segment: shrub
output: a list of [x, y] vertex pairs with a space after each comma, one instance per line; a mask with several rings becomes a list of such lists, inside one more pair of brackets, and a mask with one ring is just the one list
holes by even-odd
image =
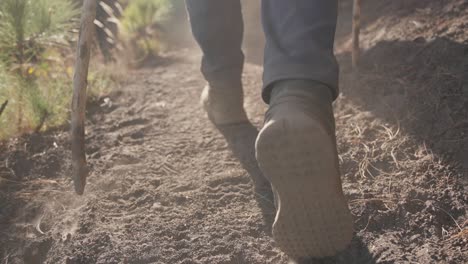
[[0, 59], [8, 65], [35, 62], [40, 59], [41, 52], [48, 46], [57, 45], [64, 45], [66, 39], [71, 36], [71, 30], [76, 24], [73, 19], [80, 13], [71, 0], [1, 0], [0, 5]]
[[149, 56], [156, 55], [160, 52], [163, 47], [163, 45], [161, 41], [163, 32], [161, 24], [169, 18], [172, 10], [173, 6], [170, 0], [131, 0], [125, 8], [121, 21], [121, 30], [125, 41], [133, 54], [134, 59], [138, 61], [143, 60]]
[[18, 90], [20, 86], [18, 80], [13, 76], [6, 71], [6, 67], [0, 62], [0, 104], [3, 104], [8, 99], [8, 104], [0, 117], [0, 139], [5, 137], [15, 132], [15, 127], [10, 124], [11, 120], [17, 120], [17, 117], [15, 115], [15, 111], [11, 111], [11, 109], [17, 109], [17, 100], [15, 100], [18, 96], [17, 97]]
[[71, 0], [0, 0], [0, 101], [10, 100], [7, 108], [0, 118], [0, 138], [4, 138], [15, 134], [33, 130], [37, 131], [44, 127], [46, 120], [52, 125], [58, 124], [63, 118], [64, 113], [68, 112], [63, 109], [65, 102], [68, 105], [71, 83], [69, 74], [65, 69], [62, 55], [69, 52], [69, 41], [73, 35], [71, 31], [76, 25], [76, 16], [80, 13]]

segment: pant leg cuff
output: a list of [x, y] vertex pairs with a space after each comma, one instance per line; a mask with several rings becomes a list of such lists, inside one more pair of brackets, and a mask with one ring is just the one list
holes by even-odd
[[227, 70], [212, 72], [203, 72], [203, 74], [206, 80], [210, 85], [215, 86], [224, 86], [227, 84], [237, 84], [242, 82], [242, 71], [239, 71], [239, 69], [229, 69], [231, 70]]
[[309, 80], [318, 82], [328, 86], [331, 90], [333, 97], [333, 101], [337, 98], [339, 93], [338, 82], [338, 69], [329, 71], [323, 70], [310, 70], [318, 67], [314, 66], [306, 65], [291, 64], [293, 65], [283, 65], [272, 67], [265, 66], [265, 70], [263, 78], [263, 82], [262, 97], [264, 101], [268, 104], [270, 100], [271, 92], [273, 88], [275, 82], [285, 80], [290, 80], [294, 79], [303, 80]]

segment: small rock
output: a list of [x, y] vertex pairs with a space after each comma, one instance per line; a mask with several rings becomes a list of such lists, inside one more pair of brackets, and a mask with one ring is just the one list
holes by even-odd
[[417, 235], [414, 235], [410, 237], [410, 241], [413, 242], [420, 238], [422, 236], [419, 234], [415, 234]]
[[162, 207], [161, 203], [157, 202], [155, 203], [153, 203], [152, 208], [152, 209], [160, 211], [163, 209], [163, 205]]

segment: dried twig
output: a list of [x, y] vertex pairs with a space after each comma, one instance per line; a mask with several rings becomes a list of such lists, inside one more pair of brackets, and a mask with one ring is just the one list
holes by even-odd
[[[448, 216], [450, 217], [453, 222], [454, 222], [456, 226], [460, 231], [461, 233], [465, 231], [464, 230], [458, 223], [454, 217], [446, 210], [434, 204], [431, 205], [435, 206], [433, 207], [443, 212]], [[426, 201], [425, 201], [418, 199], [412, 199], [412, 201], [415, 201], [421, 203], [426, 204]], [[433, 200], [431, 200], [432, 202], [437, 203], [437, 201]]]
[[6, 100], [0, 107], [0, 116], [1, 116], [5, 109], [8, 104], [8, 100]]
[[398, 201], [397, 199], [387, 198], [363, 198], [359, 199], [354, 199], [349, 201], [349, 204], [352, 205], [361, 203], [374, 202], [391, 203], [397, 203]]
[[357, 68], [359, 60], [360, 52], [360, 46], [359, 42], [360, 40], [361, 18], [361, 0], [354, 0], [353, 10], [352, 31], [352, 66], [353, 68]]
[[43, 218], [44, 216], [45, 215], [41, 215], [37, 220], [36, 224], [35, 222], [35, 227], [36, 231], [42, 235], [46, 234], [42, 231], [40, 226]]
[[463, 238], [468, 237], [468, 229], [466, 228], [463, 229], [463, 230], [447, 239], [447, 240], [451, 240], [459, 238]]
[[34, 133], [39, 133], [46, 121], [49, 116], [49, 112], [46, 110], [41, 117], [39, 123], [36, 127], [34, 131], [36, 132]]

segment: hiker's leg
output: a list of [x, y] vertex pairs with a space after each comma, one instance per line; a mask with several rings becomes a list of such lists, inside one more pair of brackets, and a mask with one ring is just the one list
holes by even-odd
[[243, 25], [240, 0], [188, 0], [186, 1], [193, 34], [203, 53], [202, 64], [201, 70], [208, 82], [225, 81], [239, 81], [241, 76], [244, 60], [244, 56], [241, 49], [243, 33]]
[[243, 96], [241, 78], [244, 61], [244, 56], [241, 49], [243, 34], [243, 25], [240, 0], [188, 0], [186, 1], [192, 29], [192, 32], [200, 47], [203, 53], [201, 70], [209, 85], [204, 90], [202, 96], [202, 102], [209, 117], [214, 123], [219, 125], [243, 122], [247, 120], [243, 107]]
[[333, 46], [337, 17], [337, 0], [264, 0], [262, 4], [262, 20], [266, 38], [266, 43], [264, 65], [264, 82], [263, 97], [265, 101], [269, 102], [271, 91], [274, 83], [281, 80], [295, 79], [310, 80], [322, 83], [331, 89], [334, 99], [338, 94], [338, 66], [333, 51]]
[[277, 244], [285, 253], [294, 258], [322, 257], [331, 256], [344, 249], [350, 243], [353, 233], [353, 222], [342, 190], [336, 142], [332, 103], [338, 94], [338, 66], [333, 53], [333, 45], [337, 15], [337, 0], [264, 0], [262, 8], [266, 40], [263, 99], [270, 104], [265, 117], [265, 123], [256, 141], [256, 155], [259, 166], [264, 174], [270, 181], [276, 194], [278, 207], [272, 231]]

